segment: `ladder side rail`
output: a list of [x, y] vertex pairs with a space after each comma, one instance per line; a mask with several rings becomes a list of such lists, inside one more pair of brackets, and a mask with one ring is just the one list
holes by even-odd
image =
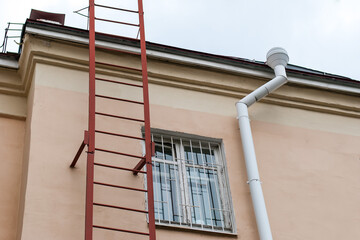
[[93, 199], [94, 187], [93, 183], [94, 179], [94, 165], [95, 143], [95, 5], [94, 0], [89, 0], [89, 109], [88, 132], [88, 141], [87, 166], [86, 186], [85, 227], [85, 240], [93, 240]]
[[149, 103], [148, 80], [146, 50], [145, 31], [144, 26], [144, 14], [142, 0], [138, 0], [139, 23], [140, 27], [140, 36], [141, 58], [142, 67], [143, 87], [143, 95], [144, 109], [145, 131], [145, 147], [146, 169], [147, 185], [148, 207], [149, 229], [149, 234], [150, 240], [156, 240], [155, 225], [154, 200], [153, 189], [152, 159], [151, 133], [150, 124], [150, 108]]

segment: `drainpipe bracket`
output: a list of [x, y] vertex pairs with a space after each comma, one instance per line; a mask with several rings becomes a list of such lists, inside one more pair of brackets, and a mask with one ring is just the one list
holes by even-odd
[[263, 183], [259, 180], [261, 179], [250, 179], [252, 180], [248, 180], [247, 183], [248, 184], [249, 184], [253, 181], [257, 181], [260, 182], [261, 185]]
[[248, 118], [250, 120], [249, 116], [247, 115], [239, 115], [241, 116], [237, 116], [236, 119], [239, 120], [241, 118]]

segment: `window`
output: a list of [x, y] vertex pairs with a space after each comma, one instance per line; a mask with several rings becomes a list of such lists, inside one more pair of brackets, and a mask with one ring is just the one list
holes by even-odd
[[212, 231], [228, 233], [234, 233], [234, 222], [231, 199], [228, 187], [228, 182], [225, 163], [222, 155], [221, 140], [215, 139], [211, 139], [189, 135], [168, 134], [167, 132], [157, 133], [153, 130], [152, 139], [155, 144], [155, 155], [152, 159], [153, 163], [154, 203], [156, 224], [160, 225], [175, 226]]

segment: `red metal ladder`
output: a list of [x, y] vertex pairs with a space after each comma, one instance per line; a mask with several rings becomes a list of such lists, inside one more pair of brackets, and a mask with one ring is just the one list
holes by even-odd
[[[94, 0], [89, 0], [89, 109], [88, 130], [85, 132], [84, 139], [70, 167], [74, 168], [86, 144], [88, 148], [87, 154], [86, 187], [85, 226], [85, 240], [93, 240], [93, 228], [99, 229], [148, 236], [150, 240], [156, 240], [155, 231], [154, 200], [153, 191], [152, 161], [151, 158], [152, 148], [150, 126], [149, 97], [148, 92], [148, 82], [145, 35], [142, 0], [138, 0], [138, 11], [114, 7], [95, 4]], [[133, 54], [141, 56], [141, 69], [134, 68], [95, 61], [95, 49], [110, 51], [116, 51], [123, 52], [122, 50], [117, 50], [105, 47], [95, 46], [95, 21], [102, 21], [127, 25], [139, 28], [141, 53], [131, 52], [125, 52], [127, 54]], [[93, 220], [94, 206], [98, 206], [106, 208], [110, 208], [123, 211], [129, 211], [148, 214], [148, 226], [149, 232], [142, 232], [134, 230], [95, 225]], [[137, 209], [94, 202], [94, 185], [120, 189], [125, 189], [131, 191], [139, 191], [147, 194], [147, 210]], [[118, 185], [96, 181], [94, 179], [94, 166], [133, 172], [134, 175], [141, 173], [146, 175], [146, 189]], [[99, 148], [95, 144], [95, 138], [96, 134], [103, 134], [118, 137], [124, 139], [129, 139], [143, 141], [145, 144], [145, 155], [141, 156], [128, 153]], [[99, 116], [143, 123], [144, 137], [140, 137], [100, 130], [96, 128], [95, 123], [96, 116]], [[143, 105], [144, 118], [142, 119], [100, 112], [95, 109], [96, 99], [104, 99]], [[97, 94], [95, 90], [96, 83], [97, 81], [129, 86], [136, 88], [142, 88], [142, 92], [143, 102]], [[141, 73], [142, 77], [142, 84], [135, 84], [98, 77], [96, 71], [96, 66], [106, 66], [118, 69]], [[95, 7], [107, 8], [113, 10], [134, 13], [139, 15], [139, 24], [136, 24], [95, 17]], [[100, 152], [128, 157], [140, 160], [133, 168], [128, 168], [105, 164], [95, 161], [96, 152]], [[146, 163], [146, 171], [141, 170]]]

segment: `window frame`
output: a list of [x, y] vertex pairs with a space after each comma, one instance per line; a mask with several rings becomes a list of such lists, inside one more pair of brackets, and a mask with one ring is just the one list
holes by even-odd
[[[153, 176], [155, 177], [154, 167], [156, 163], [159, 163], [159, 171], [161, 171], [161, 164], [172, 164], [177, 166], [175, 173], [176, 186], [176, 190], [180, 190], [180, 194], [176, 194], [176, 200], [178, 205], [181, 206], [178, 211], [181, 215], [179, 216], [179, 222], [173, 221], [169, 219], [165, 220], [155, 219], [155, 224], [161, 226], [190, 229], [198, 231], [213, 232], [224, 234], [237, 235], [235, 218], [233, 209], [232, 198], [230, 190], [229, 181], [223, 143], [221, 139], [206, 137], [190, 134], [175, 132], [159, 129], [152, 129], [151, 131], [152, 141], [154, 141], [154, 134], [157, 137], [161, 136], [161, 144], [164, 152], [164, 137], [171, 139], [171, 149], [173, 164], [168, 160], [157, 158], [154, 156], [152, 157], [153, 165]], [[213, 225], [207, 225], [205, 219], [205, 224], [192, 223], [192, 216], [190, 204], [190, 195], [194, 194], [189, 191], [188, 181], [189, 177], [187, 175], [185, 155], [185, 150], [183, 142], [184, 139], [190, 142], [191, 153], [193, 155], [191, 143], [193, 141], [198, 141], [200, 150], [207, 148], [201, 148], [201, 141], [209, 143], [209, 152], [214, 151], [213, 155], [216, 167], [217, 175], [217, 195], [220, 208], [216, 210], [220, 212], [222, 227], [218, 227]], [[211, 221], [214, 221], [213, 215], [213, 210], [210, 210], [211, 217]], [[156, 186], [154, 186], [154, 198], [156, 195]], [[206, 185], [212, 181], [208, 177]], [[154, 206], [155, 212], [157, 203], [154, 200]], [[205, 156], [201, 151], [201, 157]], [[226, 211], [230, 213], [227, 214], [223, 213]], [[201, 166], [205, 170], [204, 165]], [[174, 141], [174, 138], [179, 140]], [[194, 167], [194, 162], [193, 165], [189, 167]], [[165, 195], [168, 199], [168, 194]], [[171, 198], [173, 198], [171, 191]], [[184, 217], [186, 221], [183, 220]]]

